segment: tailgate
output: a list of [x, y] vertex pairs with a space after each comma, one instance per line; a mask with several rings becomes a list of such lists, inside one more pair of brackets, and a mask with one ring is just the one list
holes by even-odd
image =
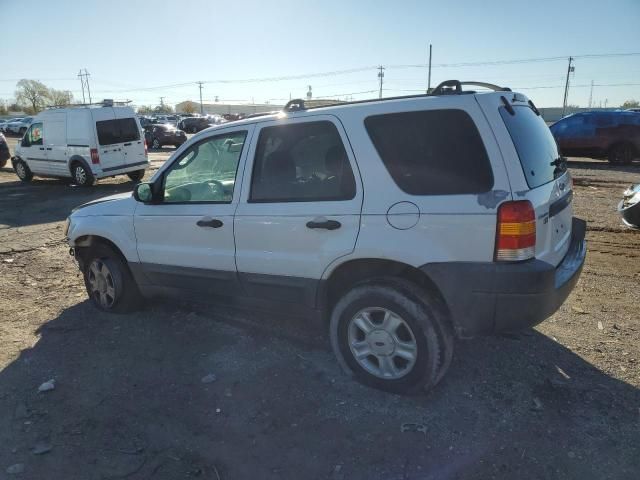
[[[499, 107], [500, 115], [507, 129], [517, 153], [517, 157], [528, 186], [526, 190], [514, 193], [514, 199], [530, 201], [535, 209], [536, 217], [536, 240], [535, 257], [555, 266], [560, 263], [566, 254], [570, 245], [573, 213], [572, 208], [573, 195], [571, 178], [564, 161], [561, 157], [556, 143], [549, 129], [537, 110], [532, 104], [523, 102], [519, 104], [514, 103], [510, 108], [503, 106]], [[507, 159], [510, 164], [514, 163]]]

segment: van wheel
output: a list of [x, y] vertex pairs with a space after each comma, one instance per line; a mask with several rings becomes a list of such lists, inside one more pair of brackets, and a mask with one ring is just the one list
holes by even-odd
[[30, 182], [33, 178], [33, 174], [26, 163], [22, 160], [18, 160], [14, 162], [14, 168], [15, 172], [18, 177], [22, 182], [26, 183]]
[[6, 165], [8, 160], [4, 160], [0, 161], [0, 168], [4, 168]]
[[439, 302], [409, 282], [393, 278], [382, 278], [371, 282], [357, 285], [339, 300], [331, 315], [330, 334], [333, 350], [344, 369], [358, 381], [368, 386], [395, 393], [414, 393], [432, 388], [444, 375], [451, 361], [453, 350], [453, 337], [448, 325], [446, 315]]
[[73, 179], [76, 185], [81, 186], [92, 186], [95, 182], [95, 178], [90, 170], [88, 170], [81, 162], [77, 162], [72, 165], [72, 173]]
[[144, 168], [143, 170], [139, 170], [127, 173], [127, 175], [130, 179], [131, 181], [136, 182], [136, 183], [141, 181], [144, 176], [145, 172]]
[[156, 138], [154, 138], [152, 144], [152, 148], [155, 149], [161, 149], [161, 145], [158, 139]]
[[627, 165], [631, 163], [633, 155], [632, 148], [629, 144], [618, 144], [613, 146], [610, 150], [608, 155], [608, 159], [611, 164], [620, 165]]
[[86, 289], [91, 302], [100, 310], [116, 313], [124, 313], [134, 311], [139, 308], [142, 299], [135, 281], [132, 276], [126, 263], [120, 255], [106, 245], [99, 244], [90, 248], [83, 256], [83, 275]]

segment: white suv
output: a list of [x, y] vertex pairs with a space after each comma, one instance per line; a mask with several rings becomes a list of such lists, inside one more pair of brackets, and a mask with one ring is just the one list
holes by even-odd
[[68, 219], [67, 238], [84, 277], [88, 294], [99, 309], [123, 313], [137, 306], [141, 297], [174, 294], [199, 300], [232, 296], [285, 306], [290, 311], [319, 312], [328, 323], [332, 345], [341, 365], [360, 382], [389, 391], [410, 392], [434, 386], [446, 372], [453, 354], [454, 338], [529, 327], [547, 318], [563, 303], [578, 279], [585, 257], [585, 222], [572, 218], [572, 182], [553, 138], [534, 104], [521, 94], [484, 83], [495, 91], [483, 93], [462, 90], [463, 82], [448, 81], [429, 94], [306, 109], [302, 100], [290, 102], [282, 113], [230, 123], [205, 130], [180, 147], [149, 182], [137, 185], [134, 193], [105, 198], [77, 208]]

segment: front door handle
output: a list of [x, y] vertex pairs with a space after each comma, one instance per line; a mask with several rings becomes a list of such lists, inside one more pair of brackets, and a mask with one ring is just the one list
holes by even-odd
[[218, 228], [222, 227], [223, 226], [223, 222], [217, 219], [213, 219], [205, 217], [205, 218], [201, 219], [197, 222], [197, 226], [201, 227]]
[[41, 150], [45, 150], [45, 148], [43, 147], [38, 148]]
[[335, 230], [341, 227], [341, 223], [337, 221], [333, 220], [328, 220], [318, 221], [310, 221], [306, 223], [307, 228], [314, 229], [318, 229]]

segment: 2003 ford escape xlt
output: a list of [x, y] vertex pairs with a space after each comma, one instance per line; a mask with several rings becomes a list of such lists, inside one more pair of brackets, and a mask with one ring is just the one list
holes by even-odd
[[[552, 136], [535, 105], [522, 94], [484, 83], [447, 81], [430, 94], [309, 108], [300, 100], [290, 102], [281, 113], [222, 125], [204, 130], [185, 143], [148, 182], [137, 185], [134, 192], [101, 199], [77, 208], [68, 219], [67, 238], [84, 277], [89, 297], [102, 311], [125, 312], [138, 306], [142, 297], [177, 294], [202, 300], [227, 295], [259, 299], [320, 313], [329, 326], [332, 348], [343, 367], [360, 382], [392, 392], [411, 392], [431, 388], [443, 377], [452, 359], [454, 339], [533, 326], [553, 314], [568, 296], [577, 281], [585, 259], [585, 222], [572, 216], [572, 181]], [[482, 87], [482, 92], [463, 90], [465, 84]]]

